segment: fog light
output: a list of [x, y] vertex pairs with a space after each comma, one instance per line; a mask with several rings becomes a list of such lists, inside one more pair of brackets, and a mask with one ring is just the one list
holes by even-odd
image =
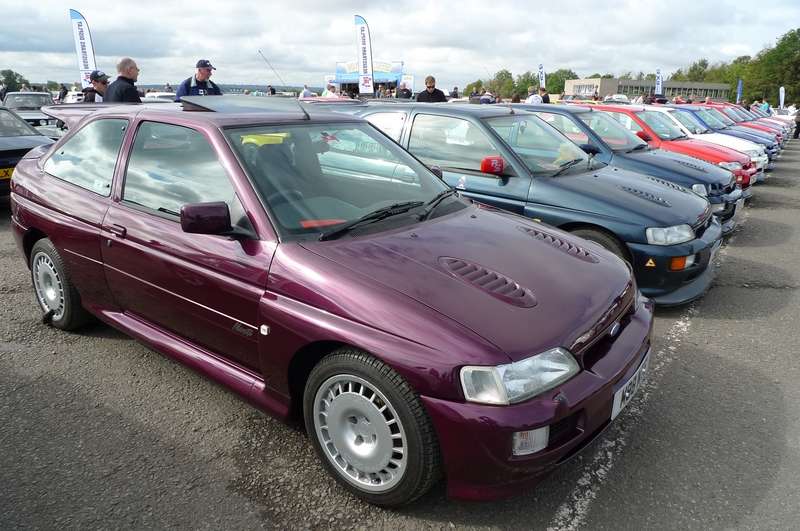
[[547, 448], [549, 436], [549, 426], [545, 426], [534, 430], [515, 432], [513, 435], [513, 455], [518, 456], [531, 454]]
[[671, 257], [669, 269], [673, 271], [681, 271], [693, 265], [695, 261], [695, 255], [689, 255], [691, 256]]

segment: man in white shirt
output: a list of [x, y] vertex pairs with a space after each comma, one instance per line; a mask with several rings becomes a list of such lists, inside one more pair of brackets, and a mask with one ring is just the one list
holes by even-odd
[[536, 88], [533, 86], [528, 86], [528, 96], [525, 101], [525, 103], [530, 104], [542, 104], [543, 102], [542, 98], [537, 92]]

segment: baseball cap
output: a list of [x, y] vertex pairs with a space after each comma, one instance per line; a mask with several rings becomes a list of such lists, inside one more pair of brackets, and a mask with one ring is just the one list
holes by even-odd
[[210, 68], [213, 70], [217, 69], [212, 65], [210, 61], [206, 59], [202, 59], [198, 61], [197, 60], [196, 68]]
[[100, 82], [104, 81], [108, 81], [108, 77], [104, 72], [97, 70], [95, 70], [91, 72], [89, 77], [90, 81], [96, 81]]

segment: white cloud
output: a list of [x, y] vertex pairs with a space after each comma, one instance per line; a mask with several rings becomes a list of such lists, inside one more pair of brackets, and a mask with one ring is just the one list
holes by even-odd
[[[757, 53], [766, 43], [772, 43], [800, 18], [800, 4], [794, 0], [775, 1], [760, 9], [732, 0], [644, 3], [632, 0], [605, 4], [583, 0], [544, 4], [515, 1], [435, 3], [428, 0], [395, 0], [378, 6], [350, 0], [270, 3], [234, 0], [212, 4], [197, 4], [120, 0], [116, 2], [86, 0], [70, 6], [83, 12], [91, 28], [99, 67], [111, 75], [117, 58], [128, 54], [140, 63], [140, 83], [175, 83], [189, 76], [197, 59], [208, 58], [218, 67], [214, 80], [224, 83], [278, 83], [277, 79], [256, 53], [260, 48], [287, 83], [320, 85], [325, 74], [333, 72], [336, 61], [351, 60], [356, 54], [353, 14], [364, 15], [371, 27], [374, 59], [403, 60], [407, 71], [420, 79], [433, 73], [442, 87], [460, 86], [506, 67], [517, 75], [542, 63], [550, 70], [565, 66], [585, 75], [595, 72], [654, 71], [658, 66], [667, 73], [704, 56], [713, 62]], [[77, 69], [68, 10], [61, 1], [42, 0], [29, 4], [4, 5], [4, 30], [0, 36], [0, 66], [18, 71], [33, 81], [77, 79]]]

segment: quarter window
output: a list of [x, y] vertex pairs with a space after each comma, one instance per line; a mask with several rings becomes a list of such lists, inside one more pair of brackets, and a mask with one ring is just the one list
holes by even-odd
[[387, 113], [376, 113], [366, 117], [367, 120], [394, 140], [399, 142], [406, 119], [406, 113], [398, 112], [389, 112]]
[[497, 155], [498, 151], [490, 139], [477, 125], [465, 120], [451, 117], [428, 115], [418, 115], [414, 120], [409, 143], [409, 151], [427, 164], [436, 164], [444, 167], [480, 171], [481, 162], [484, 157]]
[[244, 212], [232, 186], [212, 147], [201, 133], [189, 128], [154, 122], [143, 122], [138, 129], [126, 172], [123, 196], [123, 201], [173, 216], [178, 216], [183, 204], [221, 201], [226, 202], [231, 210], [232, 223], [242, 225]]
[[103, 196], [109, 196], [115, 167], [120, 148], [128, 124], [127, 120], [117, 119], [100, 119], [89, 123], [68, 140], [47, 160], [44, 166], [45, 171], [55, 177]]

